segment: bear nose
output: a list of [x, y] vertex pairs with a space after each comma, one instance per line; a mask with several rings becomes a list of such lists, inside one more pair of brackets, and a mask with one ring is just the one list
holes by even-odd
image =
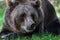
[[31, 26], [31, 29], [34, 29], [35, 25], [35, 24], [34, 22]]

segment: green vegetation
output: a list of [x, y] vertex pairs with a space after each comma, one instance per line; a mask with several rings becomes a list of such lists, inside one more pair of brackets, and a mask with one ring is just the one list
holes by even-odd
[[[7, 37], [6, 40], [60, 40], [60, 35], [56, 35], [48, 34], [44, 34], [41, 36], [39, 36], [35, 34], [33, 34], [32, 37], [27, 36], [23, 36], [23, 37], [18, 36], [18, 38], [11, 37]], [[4, 40], [2, 39], [0, 39], [0, 40]]]
[[[48, 34], [43, 34], [43, 36], [40, 36], [33, 34], [32, 37], [27, 37], [29, 36], [25, 37], [20, 37], [19, 35], [17, 39], [12, 38], [11, 40], [60, 40], [60, 35], [56, 35]], [[4, 11], [6, 6], [4, 2], [4, 4], [0, 4], [0, 31], [2, 27], [1, 27], [3, 23]], [[60, 18], [60, 10], [57, 6], [53, 6], [55, 7], [58, 18]], [[8, 40], [8, 38], [6, 39]], [[0, 40], [2, 40], [1, 38]]]
[[1, 30], [3, 22], [4, 11], [6, 6], [4, 1], [4, 4], [2, 1], [0, 4], [0, 30]]

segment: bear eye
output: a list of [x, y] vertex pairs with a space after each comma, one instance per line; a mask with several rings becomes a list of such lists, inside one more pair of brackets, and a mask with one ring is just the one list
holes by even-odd
[[19, 16], [21, 17], [25, 17], [26, 15], [27, 14], [23, 13]]
[[23, 21], [24, 21], [24, 19], [26, 15], [27, 14], [23, 13], [20, 15], [20, 20]]

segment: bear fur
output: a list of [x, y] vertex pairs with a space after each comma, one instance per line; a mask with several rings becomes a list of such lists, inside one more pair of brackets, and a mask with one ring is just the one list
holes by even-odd
[[[17, 30], [16, 31], [12, 30], [12, 28], [10, 26], [8, 22], [9, 20], [12, 20], [10, 19], [10, 16], [12, 14], [14, 15], [14, 13], [11, 12], [14, 11], [14, 9], [16, 9], [16, 7], [18, 7], [18, 5], [21, 5], [22, 6], [22, 5], [33, 5], [33, 8], [38, 12], [39, 19], [41, 20], [42, 23], [41, 23], [42, 25], [40, 25], [40, 23], [37, 21], [39, 23], [38, 27], [36, 28], [36, 30], [33, 31], [34, 33], [37, 33], [37, 30], [39, 32], [39, 31], [44, 31], [49, 33], [60, 34], [60, 24], [55, 12], [56, 13], [54, 8], [53, 5], [48, 0], [37, 0], [36, 2], [35, 0], [32, 0], [32, 2], [30, 2], [30, 0], [26, 2], [26, 1], [23, 0], [22, 2], [24, 3], [21, 3], [21, 0], [20, 1], [19, 0], [15, 0], [12, 2], [7, 0], [7, 4], [9, 7], [6, 9], [6, 12], [5, 12], [5, 18], [4, 19], [3, 27], [1, 32], [1, 34], [8, 34], [8, 33], [12, 33], [12, 32], [14, 33], [17, 32]], [[15, 25], [17, 25], [16, 23]], [[41, 15], [43, 15], [41, 16]], [[17, 2], [16, 1], [17, 1]], [[18, 1], [19, 1], [19, 2]], [[27, 4], [28, 3], [28, 4]], [[15, 5], [14, 4], [15, 4]], [[16, 14], [17, 15], [17, 14]], [[14, 28], [14, 27], [13, 28]], [[29, 34], [30, 34], [30, 33]]]

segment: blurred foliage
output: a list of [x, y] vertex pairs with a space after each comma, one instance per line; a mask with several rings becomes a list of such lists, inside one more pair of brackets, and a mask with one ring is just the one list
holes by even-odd
[[56, 11], [58, 17], [60, 20], [60, 0], [55, 0], [54, 4]]
[[0, 10], [5, 8], [6, 7], [6, 3], [4, 2], [0, 2]]

